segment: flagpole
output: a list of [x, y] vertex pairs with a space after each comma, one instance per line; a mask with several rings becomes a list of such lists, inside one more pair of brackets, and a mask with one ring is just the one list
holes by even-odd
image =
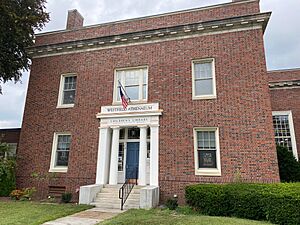
[[122, 85], [120, 81], [121, 80], [118, 80], [119, 86], [120, 89], [121, 87], [124, 92], [130, 103], [130, 98], [127, 93], [126, 91]]

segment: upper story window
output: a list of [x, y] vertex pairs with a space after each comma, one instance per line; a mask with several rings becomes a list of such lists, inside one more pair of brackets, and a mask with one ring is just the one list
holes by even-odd
[[273, 116], [273, 123], [275, 135], [275, 141], [277, 145], [279, 145], [287, 147], [289, 151], [293, 152], [294, 156], [298, 161], [298, 155], [297, 151], [295, 135], [293, 123], [292, 112], [290, 111], [275, 111], [277, 112], [272, 112]]
[[77, 76], [74, 74], [66, 74], [61, 76], [60, 86], [58, 103], [58, 107], [72, 107], [74, 106], [76, 90], [76, 86]]
[[135, 101], [140, 102], [147, 101], [148, 89], [148, 68], [146, 67], [139, 67], [139, 68], [117, 69], [115, 75], [114, 99], [114, 102], [120, 102], [120, 96], [118, 86], [120, 85], [118, 84], [120, 80], [120, 82], [124, 88], [127, 94], [130, 99], [130, 101]]
[[69, 133], [55, 133], [54, 136], [52, 150], [50, 166], [50, 168], [49, 172], [67, 172], [69, 158], [69, 154], [71, 141], [71, 134]]
[[201, 60], [194, 60], [192, 63], [192, 68], [193, 90], [193, 99], [209, 99], [216, 98], [216, 92], [215, 71], [215, 66], [214, 59], [205, 59]]
[[218, 128], [194, 128], [195, 152], [195, 167], [196, 175], [219, 176], [221, 175], [220, 157], [219, 138], [218, 132]]

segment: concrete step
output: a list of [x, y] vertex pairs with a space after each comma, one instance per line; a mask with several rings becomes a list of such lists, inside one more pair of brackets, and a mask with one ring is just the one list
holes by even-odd
[[[91, 205], [93, 205], [97, 207], [98, 208], [113, 209], [120, 209], [121, 205], [120, 203], [118, 204], [112, 204], [108, 205], [105, 203], [92, 202]], [[130, 204], [126, 203], [124, 206], [124, 209], [131, 209], [133, 208], [138, 209], [139, 207], [139, 205], [134, 204]]]
[[[101, 203], [112, 204], [119, 203], [122, 201], [118, 199], [119, 200], [113, 199], [95, 199], [94, 203], [95, 202], [97, 203]], [[139, 206], [140, 200], [138, 199], [128, 199], [127, 198], [126, 203], [131, 204], [138, 204]]]
[[[102, 189], [101, 189], [100, 193], [112, 193], [110, 194], [114, 195], [118, 196], [119, 194], [119, 189], [104, 188]], [[131, 193], [134, 193], [139, 194], [140, 193], [140, 189], [133, 189], [132, 188]]]
[[[99, 192], [96, 196], [96, 198], [119, 198], [119, 195], [113, 194], [115, 193], [103, 192]], [[129, 196], [131, 198], [138, 198], [140, 197], [140, 193], [131, 192]]]

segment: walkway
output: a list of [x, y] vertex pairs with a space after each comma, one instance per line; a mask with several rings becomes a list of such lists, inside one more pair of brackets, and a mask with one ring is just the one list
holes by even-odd
[[44, 223], [43, 225], [93, 225], [97, 224], [102, 221], [109, 219], [125, 211], [123, 211], [116, 209], [105, 209], [97, 208], [98, 207], [90, 209], [68, 216]]

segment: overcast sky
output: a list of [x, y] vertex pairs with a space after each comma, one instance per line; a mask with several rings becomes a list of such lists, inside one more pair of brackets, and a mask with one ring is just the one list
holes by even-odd
[[[51, 20], [42, 32], [65, 29], [67, 10], [72, 9], [78, 9], [85, 19], [84, 25], [89, 25], [112, 21], [150, 15], [178, 10], [229, 2], [231, 0], [137, 0], [48, 0], [47, 9], [50, 13]], [[300, 67], [300, 31], [299, 27], [300, 15], [300, 0], [261, 0], [261, 12], [272, 11], [273, 13], [265, 34], [265, 45], [267, 61], [268, 70], [292, 68]], [[12, 82], [2, 85], [4, 95], [0, 95], [0, 128], [4, 128], [21, 127], [22, 118], [29, 76], [27, 72], [23, 74], [22, 83], [13, 84]]]

